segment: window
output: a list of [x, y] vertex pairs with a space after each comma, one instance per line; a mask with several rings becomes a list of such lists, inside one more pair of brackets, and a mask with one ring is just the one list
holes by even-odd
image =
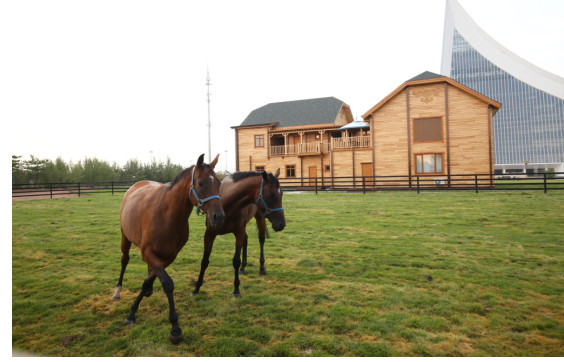
[[296, 177], [295, 170], [295, 165], [286, 165], [286, 177]]
[[420, 154], [415, 156], [416, 158], [416, 173], [420, 174], [429, 173], [442, 173], [443, 171], [442, 158], [443, 160], [442, 154]]
[[442, 141], [442, 131], [441, 118], [431, 118], [427, 119], [414, 119], [414, 141], [417, 142]]
[[265, 166], [256, 166], [255, 169], [255, 171], [261, 172], [265, 171]]
[[255, 135], [255, 148], [263, 148], [264, 146], [264, 135]]

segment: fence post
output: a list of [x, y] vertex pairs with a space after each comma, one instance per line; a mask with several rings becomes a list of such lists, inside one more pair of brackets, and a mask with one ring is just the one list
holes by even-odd
[[544, 190], [545, 195], [547, 192], [547, 177], [546, 173], [547, 172], [543, 173]]
[[318, 187], [317, 176], [315, 179], [315, 193], [317, 196], [318, 192]]
[[50, 183], [50, 197], [52, 200], [53, 196], [53, 190], [52, 183]]
[[478, 193], [478, 176], [479, 175], [475, 174], [475, 193]]
[[80, 197], [81, 191], [81, 184], [82, 183], [78, 182], [78, 197]]
[[112, 197], [114, 194], [114, 180], [112, 180], [111, 183]]
[[363, 190], [363, 194], [366, 194], [366, 185], [365, 176], [362, 176], [362, 182]]
[[421, 177], [417, 176], [417, 192], [419, 195], [420, 191], [420, 178]]

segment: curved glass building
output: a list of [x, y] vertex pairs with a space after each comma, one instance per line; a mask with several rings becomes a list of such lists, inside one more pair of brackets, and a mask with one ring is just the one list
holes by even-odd
[[500, 102], [502, 106], [494, 118], [494, 160], [496, 172], [514, 171], [527, 172], [548, 170], [558, 172], [564, 172], [564, 79], [535, 66], [506, 49], [487, 34], [473, 21], [456, 0], [447, 0], [442, 56], [441, 73], [488, 97]]

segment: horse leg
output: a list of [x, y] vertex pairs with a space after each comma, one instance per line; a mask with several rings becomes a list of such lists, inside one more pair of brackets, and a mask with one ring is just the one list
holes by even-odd
[[259, 274], [262, 275], [266, 275], [267, 272], [265, 267], [264, 246], [265, 242], [266, 226], [266, 220], [263, 218], [261, 218], [256, 220], [259, 234], [260, 252], [260, 267]]
[[173, 298], [174, 285], [173, 281], [163, 268], [159, 268], [157, 275], [163, 287], [163, 289], [167, 297], [169, 304], [169, 320], [172, 326], [169, 336], [169, 341], [174, 344], [178, 344], [183, 340], [182, 331], [179, 326], [177, 313], [175, 309], [174, 296]]
[[200, 288], [203, 284], [205, 272], [209, 264], [209, 258], [211, 254], [213, 245], [216, 235], [206, 229], [204, 237], [204, 254], [201, 263], [201, 267], [198, 279], [195, 288], [192, 293], [192, 297], [193, 296], [199, 293]]
[[140, 303], [142, 299], [146, 294], [148, 290], [152, 288], [153, 283], [157, 275], [152, 273], [144, 282], [142, 286], [142, 289], [140, 293], [137, 298], [132, 305], [131, 308], [129, 315], [126, 317], [125, 322], [127, 324], [131, 324], [135, 322], [135, 314], [137, 311]]
[[245, 234], [245, 237], [242, 250], [242, 254], [243, 254], [241, 266], [239, 270], [239, 274], [245, 274], [245, 269], [247, 265], [247, 250], [248, 240], [248, 236], [249, 235]]
[[[150, 297], [153, 293], [153, 283], [150, 283], [149, 287], [146, 292], [145, 295], [145, 297]], [[150, 277], [152, 272], [150, 267], [148, 267], [148, 277]], [[154, 282], [154, 279], [153, 280]]]
[[237, 298], [241, 296], [239, 289], [240, 282], [239, 277], [239, 268], [241, 264], [241, 250], [243, 246], [246, 235], [245, 229], [243, 226], [242, 232], [237, 235], [236, 233], [236, 248], [235, 253], [233, 259], [233, 265], [235, 273], [234, 284], [234, 289], [233, 296]]
[[112, 298], [115, 301], [120, 299], [120, 295], [122, 288], [123, 279], [126, 268], [130, 259], [129, 252], [132, 244], [126, 237], [122, 230], [122, 236], [121, 249], [122, 253], [121, 264], [121, 270], [117, 286], [116, 287], [115, 292]]

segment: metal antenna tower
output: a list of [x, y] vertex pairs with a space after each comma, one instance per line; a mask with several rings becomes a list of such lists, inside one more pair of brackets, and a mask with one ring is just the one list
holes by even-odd
[[207, 123], [208, 131], [208, 163], [211, 163], [211, 128], [210, 107], [210, 89], [211, 81], [209, 73], [209, 67], [207, 70], [206, 84], [207, 86], [207, 93], [208, 113], [208, 125]]

